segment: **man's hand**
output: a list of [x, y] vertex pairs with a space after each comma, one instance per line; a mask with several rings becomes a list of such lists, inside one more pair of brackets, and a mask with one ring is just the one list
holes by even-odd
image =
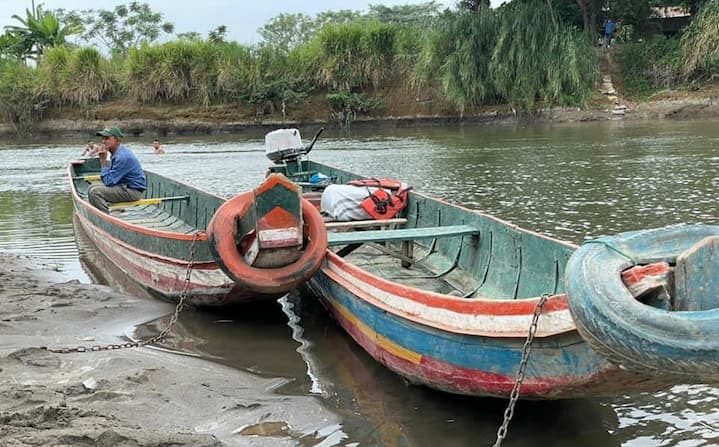
[[107, 149], [104, 144], [99, 147], [97, 154], [99, 158], [100, 162], [101, 165], [104, 166], [108, 164], [108, 153]]

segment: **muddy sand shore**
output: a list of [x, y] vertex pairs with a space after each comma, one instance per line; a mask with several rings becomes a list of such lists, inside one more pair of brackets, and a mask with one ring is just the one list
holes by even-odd
[[68, 281], [63, 275], [24, 257], [0, 253], [0, 373], [0, 445], [10, 446], [281, 446], [322, 440], [318, 432], [337, 423], [336, 417], [311, 397], [278, 395], [271, 391], [284, 383], [284, 379], [261, 378], [198, 358], [145, 347], [84, 353], [58, 354], [41, 349], [99, 345], [127, 342], [134, 326], [170, 314], [174, 309], [173, 304], [129, 296], [105, 286]]
[[[110, 123], [121, 127], [126, 134], [134, 137], [151, 136], [174, 136], [239, 135], [247, 138], [260, 137], [269, 131], [284, 127], [299, 127], [340, 129], [340, 123], [335, 120], [328, 120], [325, 112], [299, 118], [285, 120], [277, 116], [257, 116], [253, 118], [244, 115], [230, 114], [221, 106], [209, 109], [164, 106], [140, 108], [122, 103], [121, 107], [114, 104], [103, 105], [94, 118], [72, 116], [47, 118], [35, 124], [30, 134], [37, 138], [84, 138]], [[371, 130], [422, 127], [463, 126], [475, 126], [489, 124], [512, 124], [527, 119], [539, 123], [561, 123], [614, 121], [619, 120], [638, 121], [672, 119], [679, 120], [714, 119], [719, 118], [719, 96], [713, 91], [695, 94], [673, 94], [666, 98], [636, 103], [625, 100], [610, 101], [606, 98], [588, 108], [558, 107], [547, 109], [532, 117], [515, 117], [508, 106], [486, 107], [463, 116], [443, 110], [437, 113], [419, 113], [398, 115], [362, 116], [353, 121], [351, 127], [356, 130], [367, 129]], [[8, 123], [0, 123], [0, 138], [17, 138], [16, 129]], [[624, 106], [620, 116], [616, 114], [615, 108], [620, 103]]]

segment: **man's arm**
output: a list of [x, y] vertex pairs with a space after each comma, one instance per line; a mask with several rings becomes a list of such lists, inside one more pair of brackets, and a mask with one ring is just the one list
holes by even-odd
[[105, 186], [115, 186], [132, 170], [132, 164], [128, 157], [117, 156], [112, 164], [107, 159], [107, 152], [104, 156], [100, 155], [100, 162], [102, 167], [101, 172], [101, 177], [102, 181]]

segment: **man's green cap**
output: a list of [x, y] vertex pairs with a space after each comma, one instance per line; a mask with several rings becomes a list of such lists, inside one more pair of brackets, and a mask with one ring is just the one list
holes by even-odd
[[113, 127], [109, 128], [106, 128], [100, 131], [96, 132], [96, 135], [99, 136], [107, 137], [114, 136], [112, 137], [120, 138], [124, 137], [124, 135], [121, 130], [117, 127]]

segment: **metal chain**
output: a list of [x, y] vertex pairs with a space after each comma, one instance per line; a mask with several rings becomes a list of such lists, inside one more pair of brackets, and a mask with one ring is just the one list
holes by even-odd
[[538, 321], [544, 305], [549, 297], [549, 294], [543, 294], [535, 306], [533, 318], [529, 328], [528, 336], [524, 343], [523, 352], [513, 388], [510, 394], [510, 398], [509, 403], [504, 413], [504, 420], [497, 433], [497, 439], [492, 447], [500, 447], [508, 433], [508, 427], [514, 413], [514, 408], [519, 398], [519, 390], [525, 378], [526, 370], [532, 345], [538, 326]]
[[186, 300], [189, 294], [189, 288], [192, 270], [194, 265], [197, 242], [204, 233], [203, 231], [198, 231], [193, 234], [193, 238], [190, 246], [187, 266], [185, 274], [184, 285], [180, 295], [178, 303], [167, 325], [160, 333], [148, 340], [139, 342], [131, 342], [120, 344], [96, 345], [90, 347], [82, 346], [71, 348], [53, 349], [46, 347], [41, 348], [54, 353], [67, 353], [94, 352], [98, 351], [140, 347], [152, 344], [165, 338], [177, 321], [182, 310], [184, 309]]

